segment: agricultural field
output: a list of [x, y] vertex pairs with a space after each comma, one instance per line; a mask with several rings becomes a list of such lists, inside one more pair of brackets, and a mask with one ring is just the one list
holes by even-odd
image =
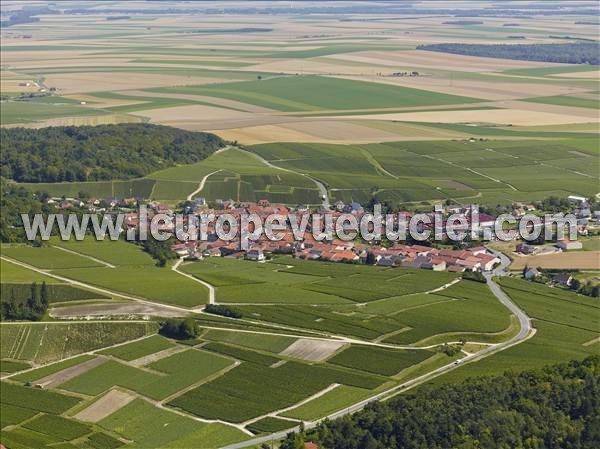
[[92, 323], [4, 323], [0, 324], [0, 330], [2, 339], [1, 352], [0, 358], [12, 359], [43, 364], [60, 360], [82, 353], [141, 337], [155, 332], [157, 328], [156, 323], [151, 322], [145, 323], [141, 322], [105, 323], [100, 322]]
[[[332, 263], [314, 263], [288, 257], [280, 257], [267, 264], [255, 264], [223, 258], [214, 258], [182, 265], [182, 270], [215, 286], [217, 302], [233, 304], [283, 304], [287, 305], [304, 304], [329, 304], [338, 305], [367, 302], [405, 294], [435, 289], [453, 280], [454, 275], [446, 273], [433, 273], [422, 270], [400, 269], [389, 269], [366, 266], [348, 266]], [[353, 283], [352, 288], [340, 286], [340, 279], [351, 274]], [[374, 287], [370, 282], [375, 278], [386, 282]]]
[[306, 173], [326, 183], [333, 199], [347, 202], [354, 201], [366, 203], [371, 197], [394, 204], [446, 198], [480, 198], [484, 204], [488, 195], [493, 202], [502, 197], [507, 201], [518, 199], [544, 199], [552, 193], [566, 196], [580, 192], [586, 195], [596, 194], [595, 187], [589, 183], [590, 177], [597, 175], [598, 155], [594, 148], [596, 139], [581, 139], [554, 140], [550, 145], [545, 141], [425, 142], [402, 142], [366, 145], [337, 145], [286, 143], [255, 145], [249, 148], [272, 163], [287, 169]]
[[[158, 268], [150, 256], [139, 247], [130, 242], [103, 240], [105, 241], [86, 240], [65, 242], [57, 240], [55, 245], [36, 248], [29, 246], [13, 246], [3, 248], [3, 256], [22, 262], [60, 277], [61, 282], [70, 281], [81, 282], [100, 289], [103, 298], [112, 292], [116, 295], [130, 299], [135, 298], [146, 298], [157, 302], [191, 308], [208, 302], [208, 290], [201, 284], [185, 278], [166, 267]], [[129, 281], [135, 276], [138, 281], [134, 283]]]
[[469, 377], [498, 374], [508, 370], [520, 370], [530, 368], [538, 368], [548, 364], [583, 358], [592, 354], [597, 354], [599, 345], [597, 324], [600, 313], [597, 302], [591, 298], [516, 279], [507, 278], [502, 280], [501, 285], [508, 295], [533, 318], [533, 322], [536, 332], [534, 336], [515, 347], [511, 348], [480, 362], [466, 365], [444, 376], [429, 383], [429, 385], [459, 381]]
[[[397, 2], [217, 2], [155, 1], [65, 2], [3, 0], [1, 9], [0, 127], [20, 128], [62, 127], [75, 136], [83, 125], [146, 123], [212, 133], [223, 139], [204, 158], [172, 159], [173, 147], [159, 149], [152, 168], [112, 157], [113, 142], [108, 138], [105, 172], [86, 166], [72, 172], [59, 161], [50, 163], [61, 176], [30, 179], [65, 181], [16, 183], [18, 173], [2, 167], [3, 209], [18, 203], [9, 219], [30, 211], [50, 212], [63, 199], [136, 198], [139, 202], [156, 201], [178, 211], [200, 197], [216, 210], [218, 200], [279, 203], [316, 209], [335, 202], [381, 203], [395, 210], [429, 210], [434, 203], [479, 204], [491, 208], [572, 195], [599, 196], [598, 57], [560, 50], [599, 42], [591, 2], [526, 7], [488, 2], [421, 2], [411, 9]], [[139, 245], [124, 241], [63, 241], [54, 236], [38, 248], [16, 240], [3, 212], [0, 299], [13, 298], [21, 306], [30, 299], [32, 284], [47, 284], [50, 307], [37, 321], [0, 322], [0, 442], [9, 449], [142, 449], [219, 448], [246, 441], [249, 447], [262, 447], [254, 439], [343, 412], [370, 398], [462, 381], [470, 377], [530, 369], [598, 354], [600, 307], [595, 299], [563, 289], [522, 281], [516, 274], [525, 266], [577, 271], [576, 279], [598, 282], [600, 244], [596, 237], [583, 239], [583, 251], [515, 258], [509, 268], [514, 275], [494, 278], [504, 294], [530, 318], [535, 332], [521, 336], [520, 317], [491, 286], [447, 272], [308, 261], [276, 254], [264, 263], [217, 257], [160, 263]], [[431, 45], [457, 42], [478, 46], [501, 44], [554, 49], [545, 62], [535, 51], [525, 59], [432, 51]], [[169, 319], [198, 327], [190, 339], [177, 339], [162, 326]], [[203, 309], [211, 299], [240, 318], [215, 315]], [[578, 422], [564, 426], [571, 437], [585, 427]], [[496, 420], [486, 435], [506, 434]], [[197, 148], [182, 136], [179, 148], [191, 152]], [[390, 432], [387, 420], [373, 434]], [[493, 350], [477, 361], [476, 352]], [[42, 204], [47, 194], [56, 201]]]

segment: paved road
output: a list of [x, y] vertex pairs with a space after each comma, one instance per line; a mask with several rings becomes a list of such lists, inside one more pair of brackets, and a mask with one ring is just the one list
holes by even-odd
[[319, 189], [322, 201], [322, 207], [326, 209], [330, 209], [329, 197], [327, 189], [325, 185], [321, 181], [306, 174], [297, 172], [293, 170], [280, 167], [273, 164], [260, 156], [261, 155], [244, 150], [238, 148], [238, 150], [245, 152], [257, 159], [264, 164], [274, 169], [280, 170], [299, 175], [311, 180], [317, 187]]
[[[505, 342], [489, 346], [478, 352], [464, 357], [458, 363], [454, 362], [399, 385], [319, 420], [305, 424], [305, 428], [309, 429], [316, 426], [320, 422], [326, 419], [333, 419], [357, 412], [371, 402], [385, 399], [410, 389], [432, 379], [457, 368], [465, 364], [477, 361], [522, 342], [534, 335], [530, 319], [500, 288], [493, 280], [493, 276], [503, 276], [507, 274], [506, 269], [510, 263], [510, 259], [500, 252], [489, 250], [501, 259], [500, 265], [491, 272], [484, 273], [488, 287], [497, 298], [503, 304], [518, 318], [520, 325], [520, 332]], [[285, 437], [290, 431], [299, 431], [299, 426], [283, 431], [226, 446], [221, 449], [240, 449], [252, 445], [256, 445]]]

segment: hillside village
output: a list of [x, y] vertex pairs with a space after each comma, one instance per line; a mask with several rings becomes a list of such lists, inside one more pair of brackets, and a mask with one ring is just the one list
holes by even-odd
[[[457, 249], [444, 245], [440, 247], [430, 246], [424, 241], [412, 244], [334, 240], [316, 240], [311, 232], [307, 232], [302, 240], [296, 240], [289, 227], [283, 239], [276, 241], [269, 240], [264, 234], [256, 241], [251, 242], [247, 249], [242, 248], [238, 234], [233, 241], [223, 241], [217, 237], [213, 223], [208, 224], [208, 241], [193, 240], [179, 241], [171, 245], [171, 249], [179, 258], [196, 259], [215, 257], [242, 258], [255, 261], [263, 261], [275, 254], [289, 254], [305, 260], [368, 264], [393, 267], [397, 266], [454, 272], [491, 270], [500, 260], [481, 246]], [[199, 214], [214, 214], [215, 218], [227, 214], [239, 218], [243, 214], [255, 214], [263, 219], [272, 214], [286, 216], [294, 214], [300, 223], [303, 215], [311, 214], [309, 206], [301, 205], [291, 208], [283, 204], [272, 204], [266, 199], [255, 202], [217, 201], [218, 208], [210, 208], [204, 198], [198, 198], [186, 205], [184, 212]], [[117, 210], [132, 210], [126, 213], [125, 222], [128, 229], [135, 229], [139, 226], [137, 212], [133, 210], [140, 200], [133, 198], [112, 198], [101, 200], [91, 198], [74, 204], [72, 200], [64, 199], [53, 203], [57, 208], [68, 209], [75, 205], [91, 211], [105, 211], [110, 214]], [[516, 251], [521, 254], [536, 254], [577, 249], [582, 244], [578, 242], [561, 241], [555, 246], [534, 246], [527, 243], [517, 244]], [[331, 210], [319, 209], [321, 215], [328, 213], [335, 219], [343, 214], [351, 214], [360, 220], [366, 212], [362, 205], [355, 202], [347, 204], [337, 200]], [[172, 219], [162, 225], [161, 231], [175, 233], [174, 212], [170, 206], [152, 201], [149, 205], [151, 215], [164, 214]], [[598, 220], [600, 214], [591, 212], [584, 203], [578, 210], [578, 232], [586, 236], [590, 220]], [[470, 206], [445, 206], [444, 214], [457, 214], [470, 223]], [[479, 213], [479, 235], [493, 227], [495, 217], [485, 213]], [[437, 231], [443, 238], [447, 237], [446, 232], [452, 225], [444, 221], [438, 230], [432, 225], [423, 225], [421, 230]], [[524, 210], [536, 210], [533, 205], [517, 203], [513, 205], [517, 214]], [[413, 215], [410, 211], [401, 211], [396, 216], [404, 216], [408, 222]], [[508, 234], [513, 241], [518, 238], [517, 230], [509, 230]], [[433, 222], [433, 212], [428, 214]]]

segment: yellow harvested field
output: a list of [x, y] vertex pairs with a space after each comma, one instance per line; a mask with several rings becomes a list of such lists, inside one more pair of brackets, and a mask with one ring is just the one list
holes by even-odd
[[206, 105], [186, 105], [166, 108], [162, 108], [138, 111], [134, 114], [145, 117], [155, 123], [167, 124], [178, 123], [194, 123], [203, 124], [207, 126], [223, 123], [231, 123], [231, 121], [251, 121], [255, 120], [254, 114]]
[[[389, 141], [404, 140], [402, 134], [392, 132], [372, 126], [363, 125], [357, 122], [349, 121], [319, 120], [321, 121], [298, 121], [287, 123], [260, 125], [226, 129], [212, 129], [208, 130], [227, 140], [236, 140], [248, 144], [268, 143], [282, 141], [290, 141], [324, 143], [365, 143]], [[415, 136], [410, 136], [413, 141]]]
[[588, 123], [590, 118], [584, 117], [580, 117], [564, 114], [559, 114], [519, 109], [497, 109], [495, 110], [437, 111], [363, 115], [353, 116], [352, 119], [371, 120], [379, 120], [421, 122], [444, 123], [494, 124], [497, 125], [523, 125], [527, 126], [536, 125], [554, 125], [572, 123]]
[[254, 112], [278, 112], [271, 109], [234, 100], [200, 95], [190, 94], [164, 93], [152, 92], [153, 93], [137, 90], [129, 90], [131, 91], [121, 92], [122, 94], [130, 96], [137, 96], [159, 98], [179, 99], [210, 103], [218, 106], [222, 106], [226, 108], [239, 109], [243, 111]]
[[411, 51], [363, 51], [329, 56], [333, 58], [386, 66], [396, 66], [401, 65], [408, 69], [415, 67], [424, 67], [432, 69], [440, 69], [464, 71], [501, 71], [516, 68], [545, 67], [559, 64], [540, 62], [511, 60], [503, 59], [468, 56], [419, 50]]
[[127, 123], [137, 123], [143, 121], [143, 119], [132, 115], [118, 114], [107, 114], [109, 115], [95, 116], [87, 116], [65, 117], [50, 119], [33, 123], [18, 124], [2, 125], [2, 127], [15, 127], [38, 128], [53, 126], [91, 126], [108, 124]]
[[567, 94], [572, 94], [576, 92], [585, 92], [586, 89], [563, 85], [527, 83], [519, 82], [517, 77], [505, 77], [507, 81], [485, 81], [461, 79], [454, 79], [450, 81], [447, 77], [433, 76], [405, 77], [375, 76], [370, 75], [366, 77], [342, 75], [335, 77], [363, 81], [368, 81], [399, 86], [419, 89], [448, 94], [479, 98], [486, 100], [502, 100], [521, 99], [540, 96], [549, 96]]
[[[294, 141], [295, 142], [320, 142], [314, 136], [288, 129], [282, 126], [274, 125], [261, 125], [255, 126], [227, 129], [208, 129], [207, 131], [214, 133], [226, 140], [233, 141], [238, 141], [247, 144], [257, 144], [262, 143]], [[185, 126], [184, 129], [190, 129]]]
[[515, 257], [509, 268], [515, 270], [520, 270], [526, 266], [533, 267], [564, 269], [585, 269], [600, 270], [600, 251], [576, 251], [572, 252], [555, 253], [547, 255], [531, 256]]
[[[18, 79], [6, 79], [3, 77], [0, 82], [0, 92], [9, 92], [22, 93], [37, 92], [39, 88], [34, 84], [33, 85], [32, 80]], [[26, 83], [28, 82], [31, 84], [28, 86], [23, 86], [19, 84]]]
[[593, 79], [600, 80], [600, 70], [590, 70], [592, 71], [577, 72], [563, 73], [554, 75], [552, 75], [556, 77], [567, 78], [574, 78], [589, 79]]
[[48, 86], [54, 87], [65, 93], [93, 92], [98, 91], [105, 91], [109, 90], [114, 91], [130, 89], [140, 89], [156, 87], [191, 85], [206, 84], [216, 82], [220, 80], [216, 78], [197, 77], [144, 73], [126, 74], [118, 72], [87, 72], [85, 73], [73, 73], [51, 74], [47, 75], [45, 82]]

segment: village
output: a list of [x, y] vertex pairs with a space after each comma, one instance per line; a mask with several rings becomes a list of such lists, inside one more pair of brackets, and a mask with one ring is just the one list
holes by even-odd
[[[447, 240], [447, 231], [454, 225], [444, 220], [441, 225], [425, 224], [420, 230], [427, 229], [441, 237], [445, 244], [425, 242], [404, 243], [387, 241], [373, 241], [330, 239], [316, 239], [311, 232], [306, 232], [301, 240], [297, 240], [289, 227], [280, 240], [272, 240], [263, 234], [243, 248], [238, 233], [234, 239], [224, 241], [217, 236], [213, 222], [208, 225], [208, 238], [204, 240], [189, 238], [180, 239], [171, 245], [171, 249], [179, 258], [196, 260], [208, 257], [223, 257], [243, 259], [260, 262], [270, 259], [274, 254], [286, 254], [302, 259], [396, 267], [396, 266], [453, 272], [476, 272], [489, 271], [500, 262], [499, 258], [475, 241], [474, 246], [464, 243], [452, 246]], [[300, 223], [303, 216], [311, 214], [311, 209], [306, 205], [298, 205], [292, 208], [282, 204], [271, 204], [266, 198], [256, 202], [216, 201], [210, 206], [204, 198], [197, 198], [183, 204], [183, 212], [190, 214], [213, 214], [216, 218], [227, 213], [237, 218], [244, 214], [255, 215], [263, 219], [270, 215], [276, 214], [286, 218], [294, 214]], [[125, 213], [125, 225], [127, 229], [137, 229], [139, 225], [136, 209], [141, 200], [134, 198], [109, 198], [101, 200], [88, 198], [83, 200], [65, 199], [47, 199], [46, 202], [60, 209], [80, 207], [89, 211], [113, 214], [119, 211]], [[521, 255], [548, 254], [556, 252], [580, 249], [582, 244], [577, 241], [562, 240], [553, 245], [535, 245], [525, 242], [517, 243], [515, 252]], [[588, 235], [588, 224], [599, 222], [600, 212], [591, 212], [584, 198], [574, 197], [570, 201], [578, 203], [577, 214], [577, 229], [579, 235]], [[354, 202], [347, 204], [337, 200], [331, 210], [322, 208], [317, 212], [322, 215], [329, 214], [335, 219], [344, 214], [350, 214], [360, 220], [367, 211], [361, 204]], [[170, 206], [157, 202], [149, 202], [150, 215], [163, 214], [169, 219], [161, 225], [160, 231], [175, 234], [174, 211]], [[447, 205], [443, 207], [443, 215], [456, 214], [470, 223], [471, 206]], [[495, 217], [481, 212], [478, 217], [478, 235], [489, 234], [495, 223]], [[513, 210], [517, 217], [536, 210], [533, 204], [513, 203]], [[505, 233], [510, 239], [516, 241], [519, 237], [517, 229], [508, 229]], [[401, 211], [394, 215], [410, 220], [414, 212]], [[433, 223], [433, 211], [430, 215]]]

